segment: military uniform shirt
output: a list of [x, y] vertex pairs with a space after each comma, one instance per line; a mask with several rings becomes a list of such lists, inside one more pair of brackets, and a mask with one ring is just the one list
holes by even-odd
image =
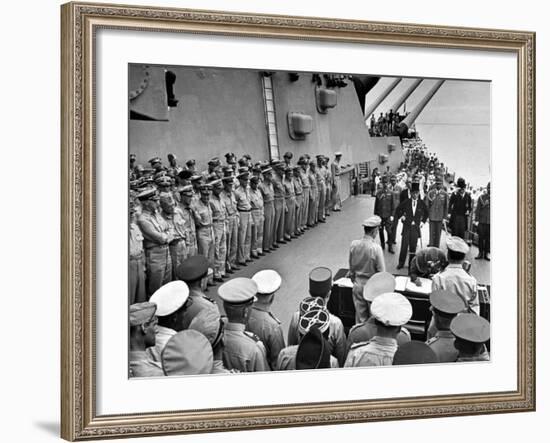
[[381, 246], [375, 242], [371, 236], [365, 235], [362, 239], [353, 241], [350, 248], [349, 261], [349, 267], [352, 280], [357, 277], [367, 279], [376, 273], [385, 271], [385, 265], [384, 258]]
[[205, 296], [203, 292], [196, 288], [190, 288], [188, 300], [187, 300], [183, 314], [182, 328], [187, 329], [194, 318], [203, 310], [211, 310], [216, 316], [220, 316], [218, 305], [212, 300]]
[[435, 336], [426, 342], [427, 344], [435, 353], [438, 356], [439, 362], [455, 362], [458, 357], [458, 350], [454, 347], [455, 335], [450, 331], [438, 330]]
[[486, 348], [483, 352], [477, 355], [459, 355], [459, 356], [456, 361], [459, 362], [464, 362], [485, 361], [490, 361], [490, 357], [488, 351], [487, 353]]
[[153, 213], [143, 212], [138, 219], [138, 225], [142, 232], [144, 239], [143, 244], [146, 249], [157, 246], [166, 244], [169, 239], [170, 226], [162, 217], [158, 212]]
[[477, 283], [476, 279], [465, 271], [461, 264], [449, 264], [445, 270], [433, 276], [432, 280], [433, 282], [432, 291], [441, 290], [448, 290], [456, 294], [461, 296], [471, 311], [479, 315], [480, 308], [479, 303], [479, 299], [477, 291]]
[[482, 224], [490, 224], [490, 196], [486, 194], [482, 194], [478, 199], [475, 213], [476, 217], [476, 221]]
[[447, 192], [442, 189], [438, 190], [434, 188], [428, 192], [426, 197], [426, 201], [428, 208], [428, 213], [430, 221], [441, 221], [447, 217], [448, 212], [448, 208], [449, 198]]
[[274, 197], [276, 199], [284, 199], [285, 195], [285, 191], [282, 179], [279, 175], [275, 175], [272, 181]]
[[274, 200], [274, 191], [273, 184], [265, 181], [258, 185], [258, 187], [262, 194], [264, 203], [266, 203], [270, 202]]
[[251, 209], [263, 210], [264, 206], [264, 200], [261, 192], [259, 188], [259, 186], [256, 190], [250, 189], [250, 199]]
[[390, 366], [393, 362], [393, 358], [398, 347], [396, 339], [375, 336], [368, 342], [363, 342], [352, 345], [347, 357], [344, 367], [386, 366]]
[[180, 208], [182, 212], [182, 214], [185, 224], [186, 234], [186, 238], [189, 239], [195, 237], [195, 229], [196, 231], [194, 216], [191, 207], [186, 207], [182, 205]]
[[133, 223], [130, 223], [130, 231], [129, 254], [131, 258], [140, 257], [143, 252], [143, 236], [137, 224]]
[[210, 227], [212, 224], [212, 210], [209, 203], [205, 203], [200, 199], [196, 204], [193, 212], [195, 219], [195, 224], [197, 228], [201, 228]]
[[157, 332], [155, 336], [155, 346], [147, 348], [146, 352], [149, 358], [153, 361], [160, 363], [162, 362], [161, 355], [163, 350], [167, 343], [177, 332], [173, 329], [158, 325], [157, 328]]
[[221, 374], [230, 373], [233, 371], [230, 371], [224, 367], [223, 362], [224, 361], [218, 360], [214, 360], [213, 363], [212, 367], [211, 374]]
[[285, 198], [290, 198], [295, 196], [295, 193], [293, 181], [290, 179], [286, 179], [286, 177], [283, 183], [285, 192]]
[[240, 211], [251, 211], [251, 206], [249, 188], [244, 188], [240, 185], [234, 192], [237, 204], [237, 209]]
[[285, 346], [283, 331], [281, 327], [281, 322], [266, 308], [262, 306], [253, 306], [247, 325], [247, 330], [257, 335], [265, 346], [268, 362], [273, 370], [276, 365], [277, 359], [280, 352]]
[[224, 201], [219, 197], [212, 195], [209, 202], [210, 203], [210, 207], [212, 211], [212, 218], [213, 222], [225, 222], [227, 215], [226, 207]]
[[130, 351], [129, 356], [129, 377], [144, 377], [165, 376], [164, 372], [160, 363], [151, 360], [145, 351]]
[[223, 201], [225, 205], [228, 217], [229, 216], [233, 216], [237, 211], [237, 204], [234, 193], [232, 190], [229, 194], [228, 192], [224, 190], [220, 194]]
[[295, 191], [295, 195], [300, 195], [303, 193], [302, 182], [300, 177], [293, 177], [293, 183]]
[[175, 206], [173, 214], [162, 214], [165, 220], [167, 221], [171, 228], [174, 239], [186, 239], [187, 235], [187, 229], [185, 219], [183, 212], [180, 208], [176, 207]]
[[[281, 350], [281, 351], [278, 357], [275, 370], [279, 371], [284, 370], [296, 370], [296, 358], [298, 349], [298, 345], [292, 345]], [[330, 368], [337, 368], [339, 367], [337, 359], [332, 355], [330, 357]]]
[[301, 168], [299, 172], [300, 172], [300, 176], [302, 183], [302, 185], [303, 189], [308, 189], [310, 188], [310, 184], [309, 179], [308, 172], [302, 168]]
[[[377, 329], [374, 317], [370, 317], [366, 322], [360, 323], [353, 326], [349, 331], [347, 340], [348, 352], [353, 344], [357, 343], [370, 341], [377, 333]], [[397, 337], [398, 346], [411, 341], [411, 337], [409, 331], [403, 326]]]
[[374, 210], [374, 214], [382, 218], [382, 219], [391, 217], [393, 214], [395, 209], [394, 206], [394, 202], [392, 193], [388, 190], [380, 190], [376, 195], [375, 205]]
[[270, 371], [266, 356], [265, 348], [263, 344], [255, 334], [245, 331], [245, 324], [235, 323], [228, 322], [225, 327], [223, 359], [224, 364], [227, 369], [231, 370], [235, 369], [241, 372], [247, 372]]

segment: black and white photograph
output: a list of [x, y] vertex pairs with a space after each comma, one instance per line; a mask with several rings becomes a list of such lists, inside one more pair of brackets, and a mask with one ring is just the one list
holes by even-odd
[[129, 210], [128, 231], [129, 378], [134, 378], [403, 365], [491, 362], [490, 330], [491, 262], [491, 82], [468, 79], [403, 77], [392, 74], [270, 71], [216, 67], [129, 64], [128, 69]]

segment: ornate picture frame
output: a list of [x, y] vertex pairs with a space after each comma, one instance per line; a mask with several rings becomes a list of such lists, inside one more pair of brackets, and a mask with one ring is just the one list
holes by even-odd
[[[530, 411], [535, 409], [535, 82], [535, 34], [531, 32], [356, 21], [348, 20], [281, 16], [83, 3], [76, 2], [63, 5], [61, 9], [62, 27], [62, 97], [61, 132], [62, 146], [61, 269], [62, 297], [61, 436], [70, 441], [100, 438], [206, 432], [419, 418]], [[298, 404], [113, 415], [98, 415], [96, 411], [95, 330], [96, 253], [95, 196], [96, 175], [95, 158], [95, 35], [98, 29], [108, 29], [258, 37], [435, 48], [470, 49], [514, 53], [517, 57], [517, 123], [518, 195], [517, 231], [517, 390], [502, 392]]]

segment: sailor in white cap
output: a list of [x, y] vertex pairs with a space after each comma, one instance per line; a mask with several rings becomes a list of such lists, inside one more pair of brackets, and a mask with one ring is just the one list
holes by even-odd
[[362, 342], [352, 345], [345, 363], [345, 367], [380, 366], [392, 365], [394, 355], [398, 348], [398, 344], [396, 339], [401, 327], [407, 323], [412, 316], [412, 307], [409, 301], [403, 295], [393, 292], [378, 295], [371, 304], [371, 313], [375, 320], [377, 331], [376, 335], [368, 342]]
[[176, 375], [187, 375], [210, 374], [212, 370], [213, 360], [213, 355], [211, 346], [207, 338], [202, 334], [195, 330], [184, 330], [179, 332], [169, 340], [164, 348], [161, 356], [164, 373], [169, 376]]
[[172, 281], [159, 288], [151, 297], [149, 301], [157, 305], [157, 309], [156, 314], [158, 318], [158, 326], [156, 334], [156, 341], [155, 346], [147, 350], [152, 359], [160, 363], [162, 351], [168, 340], [179, 331], [183, 329], [183, 321], [186, 304], [189, 294], [189, 290], [187, 284], [182, 281]]
[[341, 170], [340, 161], [343, 153], [339, 151], [335, 152], [335, 156], [334, 160], [331, 165], [331, 174], [333, 179], [332, 192], [332, 199], [333, 211], [341, 211], [342, 205], [340, 192], [341, 184], [341, 177], [340, 179]]
[[[387, 272], [380, 272], [373, 275], [366, 283], [363, 290], [363, 297], [367, 304], [367, 308], [378, 295], [390, 292], [394, 292], [396, 283], [393, 275]], [[354, 325], [349, 331], [347, 341], [347, 349], [349, 350], [353, 344], [361, 342], [366, 342], [370, 340], [377, 334], [377, 329], [374, 316], [369, 316], [368, 321]], [[412, 340], [409, 331], [403, 326], [396, 338], [399, 346]]]
[[[326, 306], [332, 290], [332, 272], [327, 267], [317, 267], [310, 272], [309, 279], [309, 292], [310, 296], [306, 298], [301, 302], [299, 311], [294, 312], [291, 319], [288, 331], [288, 346], [296, 345], [300, 342], [299, 327], [299, 322], [301, 315], [308, 310]], [[330, 348], [331, 354], [337, 358], [340, 365], [344, 363], [346, 356], [346, 339], [344, 327], [341, 319], [334, 315], [329, 313], [329, 326], [328, 341]]]
[[[330, 353], [330, 346], [327, 339], [330, 327], [330, 314], [325, 307], [311, 309], [303, 313], [300, 317], [299, 322], [299, 335], [300, 339], [299, 344], [291, 345], [283, 349], [279, 354], [276, 366], [276, 370], [287, 370], [302, 369], [301, 365], [297, 358], [299, 350], [302, 358], [304, 353], [304, 347], [306, 347], [306, 355], [316, 351], [320, 353], [319, 358], [322, 358], [325, 352], [331, 357], [327, 359], [329, 364], [327, 367], [338, 368], [339, 366], [337, 359]], [[311, 335], [312, 330], [318, 330], [319, 336], [316, 341], [320, 341], [320, 349], [311, 349], [307, 342], [312, 338]], [[313, 370], [319, 367], [314, 367]]]
[[263, 343], [266, 349], [267, 356], [271, 369], [274, 369], [277, 362], [277, 358], [280, 352], [285, 346], [284, 336], [281, 321], [274, 316], [270, 309], [274, 299], [276, 291], [278, 291], [282, 283], [281, 277], [275, 270], [263, 270], [256, 273], [252, 279], [258, 286], [257, 300], [253, 305], [247, 324], [247, 330], [257, 335]]
[[223, 358], [227, 368], [245, 372], [269, 371], [270, 367], [267, 361], [265, 348], [261, 340], [253, 333], [246, 331], [246, 325], [252, 309], [258, 290], [257, 284], [252, 279], [240, 277], [230, 280], [219, 287], [218, 294], [223, 301], [224, 308], [228, 321], [225, 327], [225, 347], [223, 353]]
[[440, 290], [448, 290], [461, 296], [466, 304], [467, 311], [473, 312], [479, 315], [480, 310], [478, 293], [477, 292], [477, 280], [465, 270], [463, 266], [465, 257], [469, 250], [469, 246], [462, 238], [455, 236], [450, 236], [446, 240], [448, 250], [447, 255], [449, 263], [445, 270], [437, 274], [433, 278], [433, 291]]
[[385, 265], [383, 251], [380, 245], [374, 241], [378, 235], [381, 219], [378, 215], [374, 215], [363, 221], [364, 237], [358, 240], [355, 240], [351, 243], [349, 257], [349, 276], [354, 284], [352, 291], [355, 310], [355, 318], [356, 324], [365, 322], [368, 318], [368, 307], [366, 302], [363, 297], [363, 289], [368, 280], [376, 273], [385, 271]]
[[129, 377], [142, 377], [163, 376], [162, 366], [157, 362], [153, 361], [146, 352], [146, 348], [152, 348], [155, 344], [155, 334], [157, 326], [157, 318], [155, 314], [157, 307], [156, 303], [146, 302], [132, 304], [129, 309], [130, 337], [129, 372]]

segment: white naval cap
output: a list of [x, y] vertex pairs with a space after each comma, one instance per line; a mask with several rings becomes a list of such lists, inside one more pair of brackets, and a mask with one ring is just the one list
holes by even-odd
[[256, 295], [258, 292], [258, 285], [251, 279], [242, 277], [238, 277], [228, 281], [220, 286], [218, 289], [218, 295], [224, 302], [236, 305], [250, 303], [248, 302], [256, 301]]
[[387, 326], [401, 326], [406, 324], [412, 316], [412, 307], [407, 298], [400, 294], [393, 292], [378, 295], [373, 301], [370, 308], [372, 314], [376, 320]]
[[367, 281], [364, 287], [363, 292], [363, 298], [367, 301], [371, 302], [378, 296], [384, 293], [394, 292], [396, 284], [395, 277], [391, 274], [387, 272], [379, 272], [372, 275]]
[[156, 315], [161, 317], [169, 315], [178, 310], [186, 302], [189, 295], [189, 288], [185, 282], [177, 280], [168, 283], [159, 288], [151, 297], [149, 301], [157, 305]]
[[266, 295], [271, 294], [277, 291], [280, 287], [282, 283], [282, 279], [280, 275], [276, 271], [272, 270], [263, 270], [256, 273], [252, 278], [252, 279], [256, 284], [258, 288], [258, 295]]
[[447, 248], [452, 251], [457, 252], [464, 254], [467, 254], [469, 250], [469, 247], [467, 243], [461, 238], [457, 236], [451, 236], [446, 239]]
[[380, 226], [381, 222], [382, 221], [380, 217], [376, 215], [374, 215], [370, 217], [363, 221], [362, 226], [372, 228]]

